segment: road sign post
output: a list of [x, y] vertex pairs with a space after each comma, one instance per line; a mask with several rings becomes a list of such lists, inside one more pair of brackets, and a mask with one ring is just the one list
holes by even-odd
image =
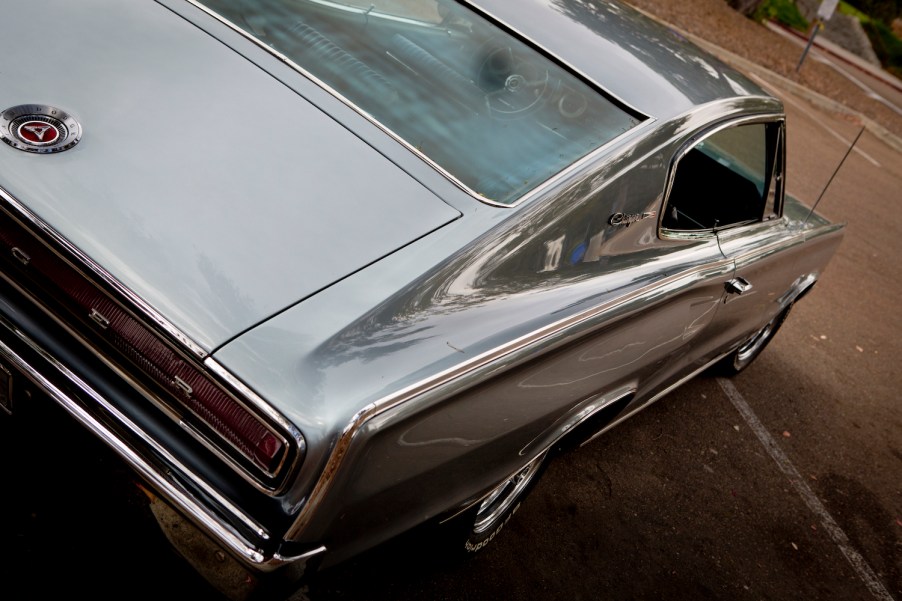
[[799, 72], [806, 57], [811, 48], [818, 33], [826, 21], [832, 17], [840, 0], [823, 0], [818, 8], [808, 41], [804, 49], [795, 71]]

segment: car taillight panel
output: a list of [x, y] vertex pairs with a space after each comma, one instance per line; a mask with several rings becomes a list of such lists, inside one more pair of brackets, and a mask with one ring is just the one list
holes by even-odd
[[92, 329], [115, 350], [115, 355], [136, 367], [146, 380], [153, 382], [158, 390], [150, 396], [204, 444], [252, 476], [255, 481], [273, 489], [283, 473], [304, 448], [300, 436], [272, 420], [271, 412], [256, 408], [227, 387], [225, 383], [203, 368], [201, 363], [165, 340], [165, 335], [153, 330], [96, 285], [59, 254], [27, 233], [21, 225], [0, 211], [0, 242], [5, 247], [4, 254], [28, 273], [29, 279], [41, 289], [41, 294], [53, 297], [83, 323]]

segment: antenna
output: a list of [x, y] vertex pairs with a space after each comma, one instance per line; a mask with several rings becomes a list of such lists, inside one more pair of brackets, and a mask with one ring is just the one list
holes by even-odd
[[840, 169], [850, 154], [859, 139], [867, 127], [863, 126], [838, 165], [834, 171], [826, 185], [811, 209], [802, 226], [804, 226], [813, 214], [824, 195]]

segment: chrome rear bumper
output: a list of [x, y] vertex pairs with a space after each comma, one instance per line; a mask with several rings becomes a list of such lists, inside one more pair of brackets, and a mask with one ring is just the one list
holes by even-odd
[[[154, 501], [151, 506], [167, 537], [188, 560], [212, 582], [214, 576], [198, 564], [196, 549], [198, 540], [205, 540], [210, 551], [199, 555], [217, 557], [224, 563], [228, 555], [240, 569], [257, 576], [275, 571], [290, 564], [292, 568], [279, 571], [302, 572], [308, 560], [323, 553], [325, 548], [319, 547], [287, 555], [279, 552], [280, 542], [272, 538], [265, 528], [219, 493], [148, 434], [133, 420], [102, 394], [13, 321], [20, 313], [0, 295], [0, 368], [11, 375], [3, 380], [9, 385], [21, 386], [23, 377], [37, 392], [43, 393], [110, 448], [147, 483], [149, 489], [163, 500], [170, 509], [160, 510], [161, 503]], [[204, 536], [191, 538], [191, 543], [172, 536], [166, 526], [180, 520]], [[163, 513], [167, 516], [165, 522], [159, 518]]]

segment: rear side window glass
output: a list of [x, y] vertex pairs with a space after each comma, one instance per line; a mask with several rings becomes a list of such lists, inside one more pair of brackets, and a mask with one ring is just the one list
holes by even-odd
[[448, 0], [197, 0], [269, 49], [282, 54], [390, 132], [476, 196], [509, 205], [568, 166], [637, 125], [645, 118], [605, 95], [534, 48], [472, 10]]
[[711, 230], [757, 221], [774, 216], [779, 209], [780, 183], [782, 179], [782, 159], [779, 123], [752, 123], [726, 128], [716, 132], [695, 145], [678, 160], [662, 222], [663, 228], [679, 231]]

